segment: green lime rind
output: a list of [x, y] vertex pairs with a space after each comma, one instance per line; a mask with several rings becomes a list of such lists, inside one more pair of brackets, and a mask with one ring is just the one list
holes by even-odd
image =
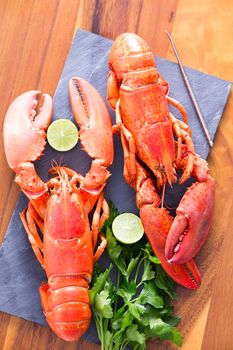
[[79, 138], [77, 126], [74, 123], [67, 119], [59, 119], [50, 124], [50, 125], [47, 131], [47, 140], [50, 146], [56, 150], [59, 151], [63, 152], [71, 150], [77, 143]]
[[114, 220], [112, 224], [112, 230], [114, 235], [119, 242], [126, 244], [132, 244], [138, 242], [142, 237], [144, 233], [144, 229], [141, 221], [139, 217], [136, 215], [132, 213], [124, 213], [119, 215], [114, 219]]

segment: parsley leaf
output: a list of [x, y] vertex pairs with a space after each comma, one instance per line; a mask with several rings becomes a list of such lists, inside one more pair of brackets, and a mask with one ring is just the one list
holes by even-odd
[[127, 303], [128, 309], [131, 315], [135, 317], [136, 319], [140, 321], [141, 317], [141, 316], [143, 313], [145, 309], [145, 308], [142, 304], [136, 303], [131, 303], [129, 302]]
[[141, 345], [146, 345], [145, 342], [145, 334], [138, 331], [138, 325], [136, 324], [132, 324], [131, 326], [127, 328], [126, 333], [127, 338], [130, 343], [137, 343]]
[[155, 271], [153, 269], [152, 265], [151, 265], [149, 260], [146, 260], [144, 264], [144, 269], [141, 281], [143, 282], [146, 281], [151, 280], [155, 278]]
[[100, 293], [96, 294], [95, 299], [93, 306], [95, 308], [95, 312], [101, 317], [109, 319], [113, 317], [113, 310], [111, 306], [111, 298], [108, 291], [106, 290], [102, 290]]
[[162, 297], [158, 295], [156, 288], [153, 282], [152, 281], [148, 281], [150, 282], [144, 283], [144, 288], [143, 288], [139, 297], [141, 303], [151, 305], [156, 308], [163, 308], [164, 304], [163, 298]]
[[108, 244], [107, 245], [107, 250], [109, 257], [115, 264], [121, 273], [125, 276], [127, 273], [127, 267], [125, 261], [122, 257], [122, 247], [117, 242], [117, 241], [113, 235], [111, 229], [108, 227], [107, 226], [106, 232], [106, 236]]
[[129, 283], [126, 278], [125, 279], [123, 276], [122, 281], [120, 288], [117, 290], [117, 294], [122, 297], [125, 303], [126, 303], [133, 298], [132, 297], [136, 294], [137, 288], [136, 290], [136, 285], [134, 280], [131, 280]]
[[170, 340], [177, 345], [180, 346], [182, 345], [182, 337], [178, 330], [174, 327], [169, 324], [164, 322], [162, 319], [158, 318], [156, 319], [150, 320], [150, 324], [146, 334], [147, 339], [149, 338], [158, 337], [162, 340], [166, 339]]
[[94, 275], [93, 273], [93, 278], [92, 282], [93, 286], [90, 290], [89, 292], [91, 303], [93, 303], [95, 298], [97, 294], [98, 293], [102, 290], [105, 283], [107, 279], [112, 268], [112, 264], [111, 263], [108, 269], [107, 269], [102, 273], [98, 276], [96, 272], [98, 270], [98, 265], [95, 266]]
[[155, 264], [160, 264], [160, 261], [158, 257], [154, 255], [150, 246], [149, 244], [150, 243], [146, 244], [146, 248], [142, 250], [146, 253], [148, 259]]

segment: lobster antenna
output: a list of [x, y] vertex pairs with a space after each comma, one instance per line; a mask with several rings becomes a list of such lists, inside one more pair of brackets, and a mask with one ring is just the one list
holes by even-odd
[[166, 182], [165, 180], [163, 187], [161, 201], [161, 208], [165, 207], [164, 206], [164, 200], [165, 192]]

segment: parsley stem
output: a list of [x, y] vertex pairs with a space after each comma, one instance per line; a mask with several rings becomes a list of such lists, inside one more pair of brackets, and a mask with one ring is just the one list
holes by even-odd
[[144, 282], [144, 281], [140, 281], [136, 286], [137, 290]]
[[125, 339], [122, 344], [120, 348], [120, 350], [124, 350], [125, 348], [128, 344], [128, 339]]
[[104, 347], [103, 336], [102, 325], [102, 321], [100, 317], [96, 314], [95, 313], [94, 311], [93, 314], [94, 317], [97, 330], [98, 336], [101, 342], [101, 350], [104, 350], [103, 345]]
[[[118, 291], [120, 282], [120, 271], [118, 268], [117, 273], [117, 280], [116, 291]], [[116, 294], [114, 309], [114, 310], [113, 319], [115, 315], [117, 310], [118, 302], [118, 294]]]
[[137, 282], [139, 271], [141, 264], [143, 261], [144, 260], [148, 257], [145, 256], [143, 257], [142, 258], [139, 262], [137, 267], [134, 279], [135, 283], [137, 283]]

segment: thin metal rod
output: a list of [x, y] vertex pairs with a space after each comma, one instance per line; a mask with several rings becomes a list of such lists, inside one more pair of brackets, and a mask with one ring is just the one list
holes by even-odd
[[165, 32], [167, 35], [171, 43], [178, 62], [181, 72], [183, 78], [186, 86], [189, 93], [195, 109], [202, 127], [206, 137], [211, 148], [213, 146], [213, 142], [210, 136], [209, 132], [207, 128], [203, 117], [198, 105], [195, 97], [192, 90], [186, 74], [182, 63], [180, 58], [175, 44], [170, 34], [166, 29]]

